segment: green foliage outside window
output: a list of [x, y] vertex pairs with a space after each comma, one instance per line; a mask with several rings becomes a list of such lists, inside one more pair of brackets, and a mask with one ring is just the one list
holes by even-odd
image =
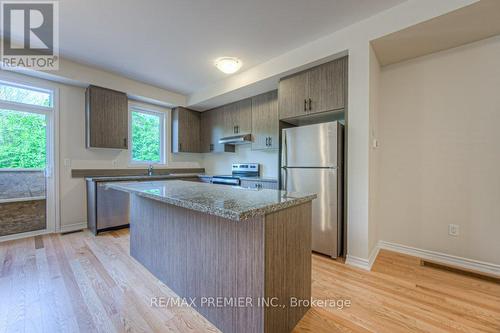
[[132, 114], [132, 160], [139, 162], [161, 162], [160, 153], [160, 118], [159, 116], [133, 111]]
[[0, 109], [0, 168], [34, 168], [41, 169], [45, 168], [46, 158], [46, 120], [44, 115]]

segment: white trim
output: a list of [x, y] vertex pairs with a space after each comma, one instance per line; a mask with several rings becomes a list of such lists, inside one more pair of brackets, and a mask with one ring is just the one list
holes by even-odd
[[44, 196], [38, 196], [36, 197], [30, 197], [18, 198], [14, 198], [0, 199], [0, 204], [7, 203], [22, 202], [31, 201], [35, 201], [46, 200], [46, 197]]
[[62, 225], [60, 228], [60, 233], [64, 233], [68, 232], [77, 231], [85, 229], [87, 229], [87, 222], [85, 221], [86, 222], [82, 222], [66, 225]]
[[53, 179], [51, 183], [52, 189], [52, 195], [53, 223], [47, 225], [51, 232], [55, 232], [59, 230], [60, 224], [60, 153], [60, 90], [57, 86], [52, 88], [53, 94], [53, 106], [54, 110], [52, 119], [53, 127], [52, 136], [53, 134], [53, 165], [52, 163], [53, 171], [52, 175]]
[[449, 265], [466, 269], [498, 276], [500, 277], [500, 265], [485, 262], [451, 255], [434, 251], [420, 249], [404, 245], [383, 241], [379, 241], [377, 247], [380, 249], [384, 249], [425, 259], [440, 263], [445, 265]]
[[359, 268], [365, 270], [370, 270], [369, 261], [369, 260], [353, 256], [347, 254], [345, 264]]
[[43, 107], [34, 105], [18, 103], [10, 102], [8, 102], [0, 100], [0, 107], [1, 109], [17, 111], [26, 113], [30, 113], [41, 114], [45, 115], [54, 111], [54, 107]]
[[368, 261], [369, 266], [369, 270], [371, 270], [375, 261], [378, 256], [380, 249], [380, 248], [377, 243], [372, 250], [369, 258]]
[[345, 263], [352, 266], [360, 268], [366, 270], [371, 270], [374, 263], [378, 255], [380, 249], [378, 245], [378, 243], [372, 250], [368, 259], [361, 258], [353, 256], [348, 255], [347, 254]]
[[0, 237], [0, 243], [2, 242], [20, 239], [37, 236], [46, 234], [50, 234], [51, 232], [45, 229], [44, 230], [40, 230], [27, 232], [23, 233], [19, 233], [11, 235], [3, 236]]

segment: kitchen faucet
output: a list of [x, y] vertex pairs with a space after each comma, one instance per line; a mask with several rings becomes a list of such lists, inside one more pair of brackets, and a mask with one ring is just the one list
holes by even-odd
[[153, 174], [153, 165], [149, 165], [148, 170], [148, 176], [152, 176]]

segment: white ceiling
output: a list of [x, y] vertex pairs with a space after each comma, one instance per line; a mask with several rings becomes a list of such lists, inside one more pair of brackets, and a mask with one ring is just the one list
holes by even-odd
[[402, 0], [165, 0], [60, 0], [60, 53], [62, 57], [110, 71], [139, 81], [184, 94], [190, 94], [228, 76], [216, 70], [213, 64], [214, 59], [221, 56], [236, 56], [242, 59], [244, 70], [382, 11], [403, 2]]

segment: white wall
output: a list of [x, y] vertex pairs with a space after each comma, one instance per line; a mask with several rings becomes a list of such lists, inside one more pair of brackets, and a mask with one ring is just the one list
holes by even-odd
[[[500, 264], [500, 96], [500, 36], [388, 67], [382, 69], [379, 121], [379, 189], [377, 193], [377, 220], [379, 224], [379, 238], [382, 240], [496, 264]], [[448, 227], [451, 223], [460, 225], [460, 237], [448, 236]]]
[[231, 163], [259, 163], [261, 168], [261, 176], [269, 178], [278, 178], [279, 165], [278, 150], [268, 151], [258, 151], [251, 150], [251, 145], [243, 145], [239, 146], [236, 146], [236, 153], [219, 153], [203, 154], [203, 165], [206, 169], [206, 173], [210, 175], [218, 175], [231, 174]]

